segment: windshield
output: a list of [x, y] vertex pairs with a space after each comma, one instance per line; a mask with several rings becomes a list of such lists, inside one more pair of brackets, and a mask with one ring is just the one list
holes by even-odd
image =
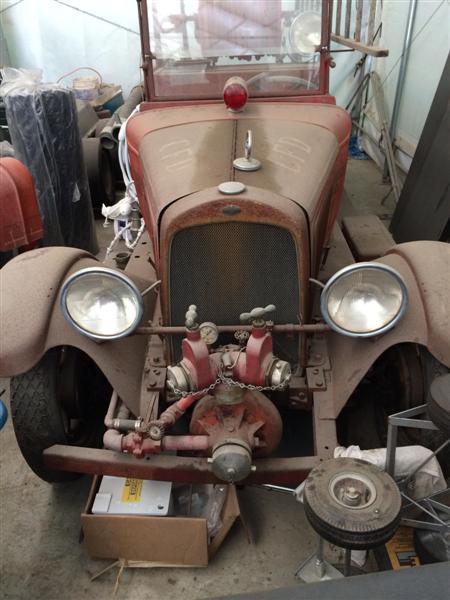
[[324, 88], [320, 75], [322, 36], [322, 0], [147, 0], [151, 66], [152, 80], [149, 85], [153, 99], [221, 98], [226, 80], [232, 76], [241, 76], [246, 80], [250, 96], [292, 96], [315, 93]]

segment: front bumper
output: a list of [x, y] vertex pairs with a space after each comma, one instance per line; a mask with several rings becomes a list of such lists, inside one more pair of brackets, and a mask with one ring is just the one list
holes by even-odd
[[[206, 458], [192, 457], [184, 457], [169, 455], [150, 455], [143, 459], [138, 460], [134, 456], [116, 453], [109, 450], [60, 445], [54, 445], [44, 451], [44, 462], [46, 466], [52, 469], [95, 475], [103, 475], [185, 483], [224, 483], [213, 474], [210, 464]], [[321, 459], [316, 456], [303, 457], [254, 459], [253, 463], [257, 469], [239, 484], [254, 484], [268, 483], [296, 487], [306, 478], [310, 470], [320, 463]]]

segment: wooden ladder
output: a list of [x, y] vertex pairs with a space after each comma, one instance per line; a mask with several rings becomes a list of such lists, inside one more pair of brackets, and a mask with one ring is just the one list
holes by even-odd
[[388, 49], [379, 47], [374, 45], [374, 38], [376, 37], [375, 24], [380, 16], [382, 5], [381, 0], [334, 0], [331, 21], [331, 40], [337, 43], [369, 55], [376, 57], [384, 57], [389, 55]]

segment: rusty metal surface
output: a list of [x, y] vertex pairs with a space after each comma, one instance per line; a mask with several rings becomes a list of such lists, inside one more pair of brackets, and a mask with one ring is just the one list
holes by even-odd
[[[336, 106], [336, 101], [334, 96], [328, 94], [324, 95], [293, 96], [277, 97], [260, 97], [253, 99], [249, 98], [249, 104], [258, 103], [282, 103], [307, 104], [324, 104]], [[195, 99], [188, 99], [181, 102], [180, 99], [170, 99], [172, 100], [144, 101], [140, 106], [140, 111], [151, 110], [158, 108], [169, 108], [177, 106], [181, 106], [185, 107], [192, 106], [198, 106], [199, 101]], [[222, 97], [218, 99], [202, 99], [202, 105], [223, 105], [224, 101]]]
[[[350, 119], [345, 111], [332, 105], [280, 103], [254, 103], [241, 114], [231, 114], [223, 105], [207, 104], [201, 106], [175, 107], [142, 111], [131, 118], [127, 127], [127, 136], [132, 171], [141, 204], [141, 208], [154, 245], [155, 257], [159, 258], [159, 236], [158, 225], [162, 211], [171, 203], [183, 196], [240, 176], [235, 174], [231, 162], [243, 152], [235, 143], [240, 118], [250, 126], [264, 129], [263, 122], [271, 122], [271, 140], [262, 139], [261, 144], [272, 145], [272, 156], [301, 168], [297, 174], [279, 165], [271, 168], [271, 185], [284, 194], [292, 193], [294, 199], [308, 211], [315, 230], [322, 230], [322, 237], [328, 237], [339, 207], [346, 167], [346, 152], [350, 130]], [[322, 152], [314, 139], [316, 135], [327, 138], [328, 152], [335, 156], [334, 166], [329, 176], [330, 155], [324, 167]], [[321, 172], [321, 181], [312, 185], [309, 196], [303, 192], [303, 188], [310, 189], [311, 171]], [[283, 169], [286, 174], [285, 183], [293, 178], [295, 188], [281, 189]], [[276, 123], [288, 128], [290, 135], [276, 134]], [[292, 147], [286, 146], [286, 136], [295, 142]], [[262, 155], [263, 167], [259, 173], [264, 176], [264, 158]], [[254, 155], [258, 155], [258, 147], [254, 144]], [[320, 216], [324, 222], [316, 224]]]
[[310, 221], [318, 209], [318, 202], [325, 184], [328, 180], [339, 150], [339, 144], [335, 132], [318, 124], [294, 120], [290, 114], [288, 118], [248, 118], [244, 112], [240, 119], [236, 121], [235, 156], [242, 156], [246, 132], [251, 129], [253, 138], [252, 155], [263, 163], [260, 171], [235, 173], [235, 178], [245, 184], [266, 189], [293, 200], [307, 211]]
[[[106, 475], [191, 483], [222, 483], [214, 475], [206, 458], [170, 456], [166, 455], [153, 456], [139, 460], [132, 456], [116, 453], [112, 451], [71, 446], [55, 445], [44, 451], [44, 462], [49, 468], [89, 474]], [[246, 484], [255, 483], [270, 483], [282, 485], [297, 485], [306, 478], [310, 470], [320, 463], [320, 458], [309, 456], [305, 457], [254, 459], [256, 471], [251, 473], [242, 483]]]
[[[323, 459], [332, 458], [335, 447], [338, 446], [336, 426], [336, 422], [334, 418], [334, 400], [332, 388], [327, 387], [325, 391], [315, 391], [313, 395], [313, 418], [314, 440], [314, 449], [317, 456]], [[330, 381], [327, 381], [329, 387]]]
[[[1, 278], [0, 328], [1, 332], [0, 363], [0, 376], [13, 376], [27, 371], [32, 368], [48, 349], [63, 345], [74, 346], [85, 352], [95, 361], [124, 402], [136, 416], [140, 414], [139, 400], [147, 339], [143, 336], [133, 336], [100, 344], [79, 333], [65, 320], [59, 305], [59, 290], [66, 277], [81, 268], [99, 265], [98, 261], [84, 250], [51, 247], [28, 252], [15, 258], [2, 269]], [[149, 293], [145, 298], [145, 319], [154, 313], [155, 296]], [[140, 289], [147, 287], [151, 281], [137, 276], [136, 272], [128, 273]], [[149, 267], [145, 263], [140, 271], [144, 273]]]
[[8, 263], [1, 271], [1, 285], [0, 320], [1, 342], [0, 376], [11, 376], [28, 370], [44, 352], [48, 325], [53, 305], [57, 299], [60, 283], [74, 265], [80, 261], [88, 263], [95, 260], [87, 251], [70, 248], [43, 248], [19, 255]]
[[[310, 334], [319, 333], [330, 331], [329, 325], [321, 323], [315, 323], [313, 324], [283, 324], [269, 325], [268, 330], [275, 333], [306, 333]], [[186, 333], [186, 326], [152, 326], [150, 327], [140, 327], [136, 329], [136, 334], [169, 336], [172, 335], [181, 335]], [[234, 325], [217, 325], [218, 333], [229, 332], [233, 333], [238, 331], [252, 332], [252, 325], [247, 325], [238, 324]]]
[[[298, 202], [314, 218], [318, 198], [325, 187], [333, 181], [333, 207], [328, 209], [334, 217], [339, 204], [346, 164], [346, 151], [350, 130], [350, 122], [347, 112], [337, 107], [329, 105], [266, 102], [250, 104], [242, 114], [232, 114], [222, 105], [208, 104], [200, 106], [178, 107], [142, 111], [131, 118], [127, 127], [127, 134], [132, 170], [141, 202], [141, 208], [153, 238], [157, 232], [157, 225], [162, 211], [176, 199], [230, 179], [238, 179], [243, 173], [235, 174], [231, 162], [244, 151], [236, 142], [236, 135], [249, 127], [258, 129], [259, 143], [264, 149], [263, 168], [257, 173], [268, 179], [257, 187], [267, 187]], [[261, 150], [255, 142], [252, 150], [256, 158]], [[336, 164], [333, 176], [329, 177], [330, 165], [334, 160]], [[259, 181], [258, 174], [254, 174], [255, 182]], [[289, 168], [299, 169], [293, 174]], [[264, 162], [267, 153], [270, 159]], [[316, 179], [310, 176], [316, 172]], [[265, 173], [264, 163], [269, 176]]]
[[343, 232], [348, 242], [357, 261], [365, 261], [374, 259], [384, 255], [395, 245], [395, 241], [379, 217], [375, 215], [353, 215], [342, 218], [342, 222]]
[[208, 435], [210, 439], [210, 448], [229, 439], [239, 439], [248, 443], [249, 447], [253, 449], [253, 456], [269, 456], [279, 445], [282, 435], [282, 423], [280, 415], [273, 402], [262, 393], [254, 390], [244, 390], [240, 401], [229, 404], [221, 403], [216, 396], [205, 396], [196, 403], [192, 416], [190, 426], [190, 432], [194, 435]]
[[332, 376], [330, 387], [333, 397], [332, 408], [334, 417], [338, 416], [350, 396], [376, 359], [387, 349], [397, 344], [408, 342], [424, 345], [441, 362], [450, 368], [450, 245], [438, 242], [413, 242], [396, 246], [385, 256], [377, 260], [396, 269], [405, 279], [409, 295], [409, 304], [405, 315], [395, 328], [373, 340], [350, 338], [332, 332], [327, 335]]
[[[160, 232], [161, 244], [160, 270], [163, 319], [165, 323], [170, 323], [171, 308], [169, 286], [169, 267], [171, 242], [176, 233], [188, 227], [214, 223], [228, 222], [230, 218], [224, 210], [230, 203], [230, 198], [225, 198], [213, 187], [181, 199], [167, 208], [162, 219]], [[262, 222], [284, 228], [291, 233], [295, 243], [297, 258], [298, 282], [306, 282], [310, 275], [309, 266], [309, 239], [307, 222], [304, 212], [292, 201], [262, 189], [249, 187], [237, 197], [232, 199], [232, 204], [241, 210], [232, 217], [235, 222]], [[309, 297], [307, 285], [300, 285], [300, 305], [298, 311], [307, 323], [309, 316]], [[235, 260], [239, 260], [238, 252]], [[303, 349], [299, 356], [303, 356]], [[276, 272], [273, 279], [276, 280]]]
[[[317, 277], [320, 281], [324, 283], [335, 273], [339, 270], [355, 262], [354, 258], [351, 252], [347, 242], [338, 223], [335, 223], [329, 240], [326, 246], [326, 255], [325, 262], [322, 264]], [[320, 314], [319, 306], [317, 303], [317, 309], [316, 314]], [[319, 291], [319, 289], [316, 285], [316, 295]]]
[[450, 367], [450, 245], [442, 242], [421, 241], [401, 244], [394, 247], [388, 253], [380, 262], [385, 262], [396, 256], [401, 257], [408, 265], [414, 275], [416, 283], [424, 307], [428, 332], [428, 343], [425, 343], [433, 354], [443, 363]]
[[[157, 214], [172, 200], [199, 190], [219, 184], [224, 181], [236, 179], [244, 184], [262, 188], [297, 201], [311, 216], [317, 209], [316, 203], [337, 156], [338, 143], [333, 132], [315, 124], [277, 119], [253, 118], [229, 120], [203, 121], [183, 124], [151, 132], [144, 137], [139, 149], [147, 186], [151, 183], [151, 191], [155, 200]], [[262, 170], [254, 172], [233, 172], [232, 161], [243, 154], [245, 136], [248, 129], [253, 131], [253, 155], [262, 162]]]

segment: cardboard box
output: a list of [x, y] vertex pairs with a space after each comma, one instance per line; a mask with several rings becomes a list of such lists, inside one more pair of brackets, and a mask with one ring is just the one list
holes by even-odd
[[92, 514], [91, 509], [101, 481], [101, 477], [95, 477], [90, 492], [85, 510], [81, 517], [81, 524], [88, 553], [93, 558], [124, 559], [130, 561], [141, 561], [151, 563], [156, 566], [207, 566], [208, 562], [215, 554], [240, 513], [235, 487], [229, 484], [221, 516], [222, 526], [209, 545], [206, 518], [181, 517], [177, 516], [157, 517], [149, 516]]

